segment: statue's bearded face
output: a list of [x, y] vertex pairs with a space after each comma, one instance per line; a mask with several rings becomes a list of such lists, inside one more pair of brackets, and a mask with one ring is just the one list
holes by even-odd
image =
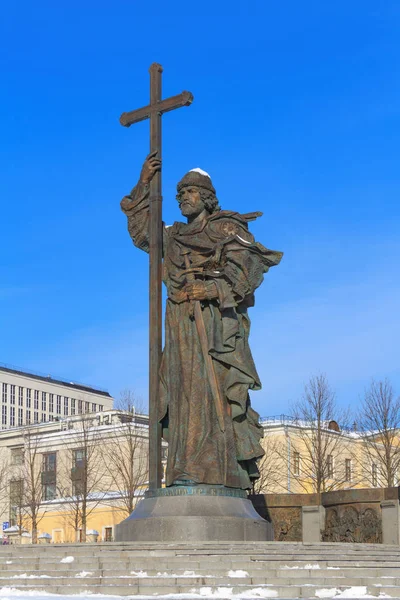
[[201, 214], [205, 208], [204, 204], [202, 200], [199, 188], [194, 186], [190, 186], [182, 189], [179, 195], [179, 199], [180, 209], [183, 216], [192, 218], [197, 216]]

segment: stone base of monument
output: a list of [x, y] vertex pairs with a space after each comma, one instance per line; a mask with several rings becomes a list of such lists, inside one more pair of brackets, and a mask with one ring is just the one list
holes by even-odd
[[270, 541], [274, 540], [272, 523], [261, 518], [255, 510], [245, 491], [221, 486], [197, 485], [195, 486], [173, 486], [146, 493], [145, 497], [137, 506], [131, 515], [116, 527], [115, 540], [119, 542], [128, 541], [150, 542], [211, 541]]

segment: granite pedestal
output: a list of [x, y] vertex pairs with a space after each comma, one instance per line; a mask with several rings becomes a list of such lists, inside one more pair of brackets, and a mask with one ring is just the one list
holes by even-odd
[[116, 541], [163, 541], [167, 542], [198, 541], [273, 541], [273, 527], [271, 523], [261, 518], [255, 510], [245, 491], [221, 486], [174, 486], [147, 493], [145, 498], [139, 503], [131, 515], [116, 527], [115, 537]]

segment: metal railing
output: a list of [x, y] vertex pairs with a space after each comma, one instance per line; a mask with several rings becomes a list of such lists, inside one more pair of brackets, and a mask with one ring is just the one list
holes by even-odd
[[[264, 417], [261, 417], [260, 420], [261, 425], [269, 425], [267, 424], [276, 425], [291, 425], [301, 427], [312, 427], [313, 424], [310, 420], [306, 419], [297, 418], [289, 415], [282, 414], [280, 415], [276, 415]], [[343, 425], [339, 423], [340, 430], [348, 432], [355, 432], [359, 431], [357, 427], [356, 423], [349, 425]], [[331, 421], [329, 420], [324, 421], [325, 425], [324, 428], [328, 429], [328, 423]], [[314, 425], [316, 424], [315, 420]]]

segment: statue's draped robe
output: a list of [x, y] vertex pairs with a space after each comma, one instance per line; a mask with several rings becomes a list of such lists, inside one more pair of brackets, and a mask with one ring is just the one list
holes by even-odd
[[[163, 278], [168, 294], [165, 322], [165, 345], [162, 358], [160, 381], [159, 419], [162, 424], [164, 438], [168, 440], [167, 486], [182, 480], [247, 489], [251, 487], [251, 479], [258, 477], [256, 462], [264, 453], [260, 443], [262, 429], [258, 422], [259, 415], [251, 408], [248, 391], [260, 389], [261, 385], [248, 343], [250, 323], [246, 309], [254, 304], [254, 291], [260, 284], [269, 267], [279, 263], [282, 254], [267, 249], [255, 241], [248, 229], [247, 221], [255, 218], [259, 213], [244, 215], [228, 211], [218, 211], [209, 216], [205, 222], [187, 224], [179, 222], [164, 228], [163, 257]], [[193, 305], [182, 290], [187, 283], [184, 255], [187, 251], [196, 278], [215, 281], [219, 298], [202, 302], [202, 313], [207, 333], [209, 352], [223, 398], [225, 432], [220, 428], [193, 313]], [[149, 247], [149, 186], [140, 183], [122, 200], [121, 206], [128, 219], [128, 230], [135, 245], [148, 253]]]

